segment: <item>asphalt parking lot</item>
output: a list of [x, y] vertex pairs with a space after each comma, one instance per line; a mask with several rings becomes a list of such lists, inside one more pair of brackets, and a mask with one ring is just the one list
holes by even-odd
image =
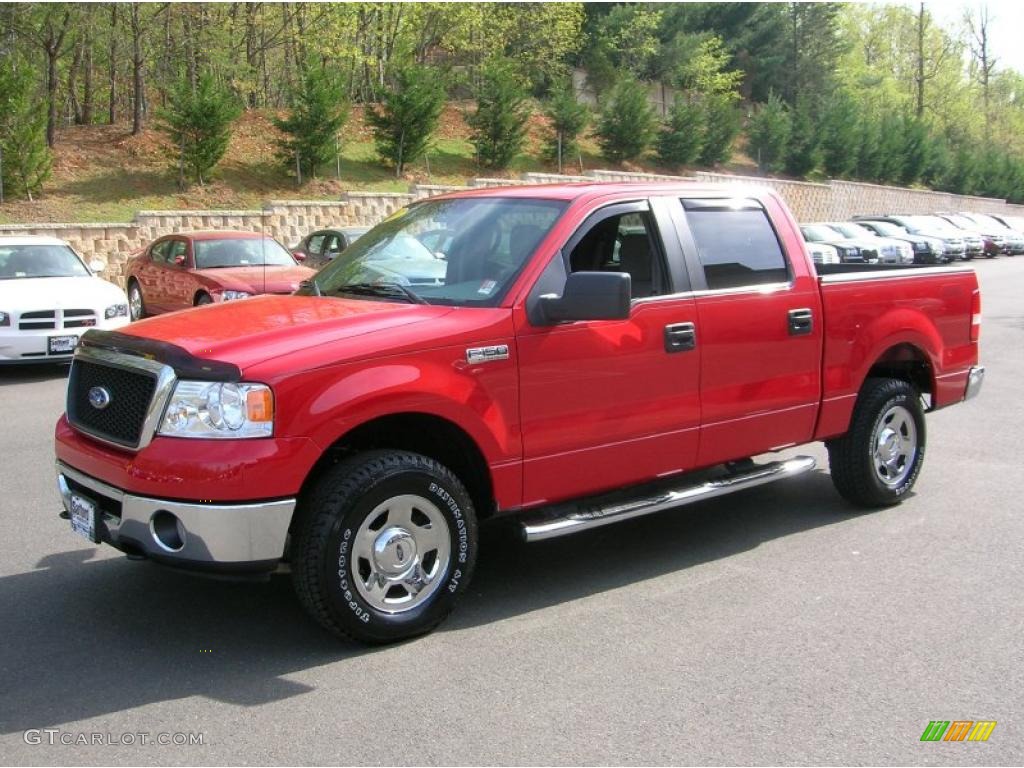
[[[434, 635], [401, 645], [373, 650], [336, 642], [305, 617], [283, 576], [261, 585], [210, 581], [127, 560], [113, 549], [89, 546], [60, 519], [52, 467], [51, 428], [61, 410], [66, 372], [51, 367], [0, 371], [0, 761], [7, 764], [338, 763], [396, 764], [599, 763], [1024, 764], [1024, 478], [1020, 443], [1024, 430], [1024, 256], [977, 263], [984, 305], [982, 358], [989, 372], [980, 398], [930, 416], [927, 459], [914, 494], [899, 508], [857, 515], [832, 490], [826, 471], [660, 515], [533, 545], [522, 544], [500, 529], [486, 531], [476, 580], [456, 615]], [[929, 720], [997, 720], [987, 743], [919, 742]], [[128, 734], [202, 733], [202, 745], [83, 744], [61, 745], [95, 733], [120, 742]], [[825, 467], [825, 449], [813, 445], [809, 452]]]

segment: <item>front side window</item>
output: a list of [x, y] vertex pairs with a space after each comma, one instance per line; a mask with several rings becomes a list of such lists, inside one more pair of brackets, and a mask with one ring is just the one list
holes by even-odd
[[763, 208], [754, 201], [714, 200], [684, 200], [683, 204], [709, 290], [713, 290], [787, 282], [789, 278], [788, 266], [777, 236]]
[[316, 276], [316, 281], [301, 288], [299, 293], [403, 301], [412, 301], [461, 306], [495, 306], [567, 206], [563, 201], [511, 198], [483, 197], [425, 201], [401, 210], [355, 241]]
[[27, 278], [69, 277], [89, 276], [91, 274], [78, 257], [69, 247], [63, 245], [31, 244], [29, 245], [10, 245], [0, 246], [0, 279], [7, 280]]
[[641, 298], [664, 293], [665, 282], [655, 225], [649, 211], [633, 211], [607, 216], [594, 224], [583, 236], [569, 254], [569, 268], [571, 272], [594, 271], [627, 272], [631, 277], [631, 298]]
[[296, 262], [290, 253], [272, 238], [232, 238], [196, 240], [193, 245], [194, 258], [197, 269], [210, 269], [257, 266], [294, 266]]

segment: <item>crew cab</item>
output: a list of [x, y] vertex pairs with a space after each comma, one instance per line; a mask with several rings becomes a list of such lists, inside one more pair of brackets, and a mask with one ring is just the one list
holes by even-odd
[[[925, 455], [925, 412], [956, 404], [978, 393], [985, 371], [977, 364], [981, 297], [971, 268], [823, 266], [818, 274], [786, 205], [772, 191], [686, 183], [540, 186], [473, 190], [416, 202], [374, 227], [292, 295], [259, 297], [147, 319], [117, 332], [86, 333], [70, 372], [66, 412], [55, 426], [58, 485], [72, 530], [130, 554], [182, 568], [251, 576], [289, 568], [300, 602], [331, 632], [367, 642], [388, 642], [430, 631], [448, 614], [469, 583], [478, 553], [477, 523], [505, 516], [531, 541], [549, 539], [808, 472], [813, 457], [753, 459], [794, 446], [824, 440], [835, 486], [852, 508], [896, 505], [915, 484]], [[429, 264], [441, 265], [440, 280], [413, 283]], [[388, 277], [374, 263], [386, 253]]]

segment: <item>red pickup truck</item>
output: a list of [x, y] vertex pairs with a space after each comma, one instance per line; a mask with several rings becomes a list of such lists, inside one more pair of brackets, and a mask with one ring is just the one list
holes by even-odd
[[76, 532], [130, 554], [185, 568], [252, 575], [290, 568], [299, 598], [314, 618], [334, 633], [369, 642], [389, 642], [431, 630], [448, 614], [473, 574], [479, 520], [514, 515], [527, 541], [559, 536], [791, 476], [814, 468], [807, 456], [756, 464], [751, 457], [814, 441], [826, 442], [835, 487], [856, 506], [897, 504], [918, 478], [925, 452], [925, 411], [950, 406], [978, 393], [985, 370], [977, 365], [981, 302], [974, 272], [967, 267], [836, 267], [818, 275], [791, 214], [773, 192], [719, 186], [594, 184], [477, 190], [417, 202], [378, 225], [292, 295], [259, 297], [145, 320], [118, 331], [85, 333], [70, 372], [66, 412], [56, 426], [57, 474], [66, 516]]

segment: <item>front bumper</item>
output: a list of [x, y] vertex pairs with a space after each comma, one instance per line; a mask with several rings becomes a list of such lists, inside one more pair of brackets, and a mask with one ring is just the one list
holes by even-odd
[[72, 493], [85, 497], [96, 505], [96, 538], [130, 555], [146, 557], [170, 565], [197, 570], [233, 573], [267, 572], [275, 569], [284, 555], [288, 530], [296, 503], [294, 498], [250, 503], [223, 504], [174, 501], [135, 495], [109, 485], [58, 461], [57, 466], [57, 484], [66, 513], [70, 513]]
[[101, 320], [94, 326], [87, 327], [21, 330], [13, 325], [0, 328], [0, 364], [62, 362], [70, 362], [74, 355], [73, 351], [57, 354], [50, 354], [48, 343], [49, 337], [62, 336], [75, 336], [79, 338], [87, 331], [93, 329], [114, 330], [127, 324], [128, 320], [124, 318], [116, 318], [109, 320]]
[[985, 372], [985, 366], [975, 366], [970, 369], [965, 389], [964, 400], [968, 400], [978, 395], [983, 384]]

